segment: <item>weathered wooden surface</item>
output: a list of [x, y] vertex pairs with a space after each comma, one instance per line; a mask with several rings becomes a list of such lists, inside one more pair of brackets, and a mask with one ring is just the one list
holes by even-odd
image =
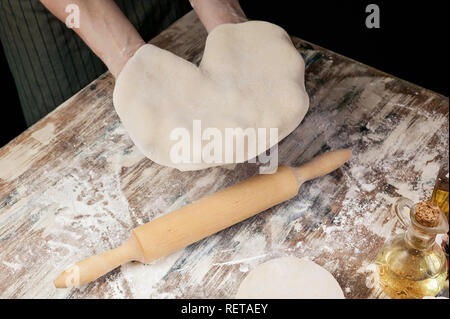
[[[255, 265], [274, 257], [288, 255], [309, 258], [329, 270], [341, 285], [347, 298], [384, 297], [374, 283], [374, 258], [383, 242], [403, 230], [389, 208], [400, 194], [418, 200], [430, 196], [439, 166], [448, 163], [448, 98], [395, 78], [298, 39], [293, 40], [307, 62], [306, 84], [311, 100], [310, 110], [300, 126], [279, 145], [281, 164], [297, 165], [328, 149], [351, 147], [354, 151], [354, 158], [341, 169], [330, 175], [304, 185], [298, 196], [291, 200], [151, 264], [131, 263], [80, 289], [54, 289], [52, 282], [64, 268], [80, 259], [117, 246], [127, 238], [131, 229], [156, 217], [255, 174], [256, 166], [242, 163], [233, 171], [217, 168], [194, 172], [181, 172], [154, 164], [138, 152], [121, 125], [112, 105], [113, 78], [108, 74], [101, 77], [0, 150], [0, 298], [47, 297], [69, 298], [122, 297], [164, 298], [169, 297], [216, 298], [233, 297], [240, 282]], [[192, 12], [153, 40], [155, 44], [192, 61], [200, 61], [206, 33]]]

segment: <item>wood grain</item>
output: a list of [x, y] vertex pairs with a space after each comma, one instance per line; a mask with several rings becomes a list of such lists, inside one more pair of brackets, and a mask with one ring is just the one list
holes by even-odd
[[[397, 196], [407, 196], [416, 201], [430, 197], [439, 166], [448, 164], [449, 99], [294, 37], [293, 42], [307, 62], [306, 85], [311, 101], [311, 108], [300, 126], [279, 144], [280, 164], [297, 165], [327, 150], [348, 147], [353, 148], [354, 158], [341, 169], [332, 174], [304, 185], [295, 198], [149, 265], [131, 263], [80, 289], [54, 289], [52, 282], [64, 268], [87, 256], [118, 246], [127, 238], [131, 229], [145, 222], [255, 174], [258, 166], [240, 163], [234, 170], [214, 168], [193, 172], [182, 172], [157, 165], [138, 152], [120, 123], [112, 104], [113, 79], [109, 73], [103, 75], [0, 150], [0, 298], [228, 298], [233, 297], [241, 280], [256, 265], [271, 258], [288, 255], [309, 258], [329, 270], [341, 285], [347, 298], [368, 298], [385, 297], [374, 283], [374, 259], [384, 241], [403, 231], [390, 209]], [[152, 43], [196, 63], [200, 61], [207, 34], [192, 11], [154, 39]]]

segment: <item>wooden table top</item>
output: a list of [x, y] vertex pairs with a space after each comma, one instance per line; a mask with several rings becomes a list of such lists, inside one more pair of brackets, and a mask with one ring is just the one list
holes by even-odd
[[[294, 37], [293, 42], [306, 60], [306, 86], [311, 102], [310, 110], [298, 128], [279, 144], [280, 164], [298, 165], [327, 150], [350, 147], [355, 152], [352, 160], [336, 172], [303, 185], [295, 198], [148, 265], [129, 263], [81, 289], [55, 289], [52, 283], [63, 269], [83, 258], [115, 247], [125, 241], [134, 227], [255, 174], [258, 168], [251, 164], [240, 164], [233, 170], [214, 168], [193, 172], [182, 172], [153, 163], [136, 149], [120, 122], [112, 103], [114, 80], [109, 73], [104, 74], [0, 150], [0, 298], [231, 298], [250, 269], [271, 258], [290, 255], [308, 258], [330, 271], [340, 284], [347, 298], [369, 298], [386, 297], [375, 284], [374, 259], [382, 244], [404, 230], [391, 211], [392, 203], [401, 195], [416, 201], [430, 197], [440, 165], [448, 165], [449, 99]], [[207, 34], [194, 13], [190, 12], [150, 42], [193, 62], [200, 61]]]

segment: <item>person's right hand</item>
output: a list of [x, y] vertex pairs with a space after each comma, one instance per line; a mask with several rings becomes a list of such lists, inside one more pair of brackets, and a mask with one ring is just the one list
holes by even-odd
[[113, 0], [97, 0], [93, 1], [75, 0], [40, 0], [58, 19], [64, 22], [69, 14], [65, 11], [69, 4], [78, 6], [80, 14], [80, 23], [78, 28], [73, 29], [106, 65], [114, 77], [117, 77], [126, 63], [145, 42], [134, 27]]

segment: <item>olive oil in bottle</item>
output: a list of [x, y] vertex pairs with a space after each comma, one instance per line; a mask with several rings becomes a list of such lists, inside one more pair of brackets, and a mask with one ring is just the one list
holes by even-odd
[[443, 168], [439, 171], [438, 175], [433, 192], [431, 200], [432, 203], [440, 207], [442, 211], [446, 214], [447, 220], [449, 217], [449, 174], [448, 169]]
[[[439, 208], [428, 203], [421, 203], [417, 205], [406, 199], [400, 199], [394, 206], [395, 211], [401, 222], [408, 228], [407, 232], [396, 237], [384, 245], [377, 257], [376, 261], [379, 284], [383, 291], [392, 298], [401, 299], [416, 299], [428, 296], [436, 296], [443, 288], [448, 275], [447, 260], [442, 248], [435, 243], [436, 234], [448, 232], [448, 220]], [[406, 220], [401, 212], [406, 208], [410, 208], [410, 222]]]

